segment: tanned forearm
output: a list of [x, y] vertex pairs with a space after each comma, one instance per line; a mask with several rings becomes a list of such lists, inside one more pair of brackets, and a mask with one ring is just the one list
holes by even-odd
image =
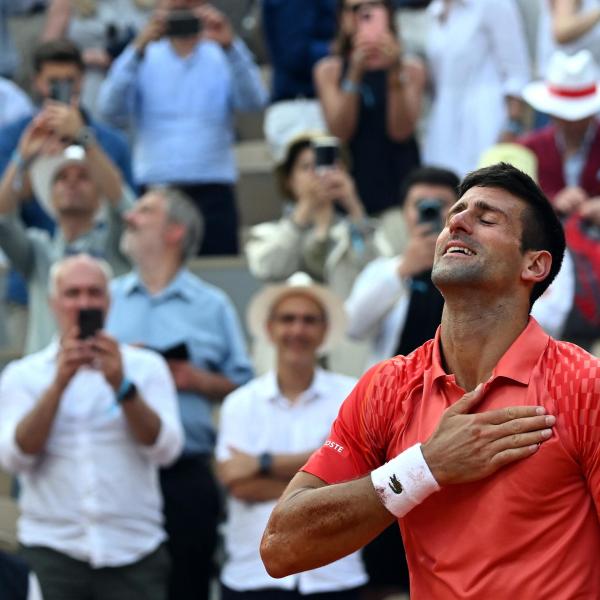
[[600, 8], [595, 8], [585, 11], [579, 11], [576, 0], [554, 0], [553, 5], [553, 33], [555, 41], [560, 44], [565, 44], [571, 42], [584, 35], [596, 26], [600, 21]]
[[394, 518], [385, 508], [377, 496], [369, 476], [358, 480], [317, 488], [300, 488], [281, 500], [272, 513], [261, 543], [261, 555], [270, 575], [279, 578], [290, 574], [317, 568], [334, 561], [361, 548], [393, 522]]
[[264, 476], [259, 476], [238, 481], [229, 486], [228, 492], [235, 498], [248, 502], [264, 502], [278, 499], [286, 489], [288, 481]]
[[103, 196], [114, 206], [117, 206], [123, 195], [123, 185], [122, 178], [118, 169], [97, 143], [92, 143], [86, 149], [86, 156], [89, 169], [92, 176]]
[[285, 480], [286, 486], [289, 481], [308, 460], [312, 454], [312, 450], [311, 452], [288, 454], [274, 454], [270, 471], [270, 476], [276, 478]]
[[[4, 175], [0, 181], [0, 215], [11, 214], [16, 211], [21, 200], [25, 198], [26, 193], [30, 192], [30, 186], [28, 176], [23, 172], [20, 173], [16, 164], [12, 160], [5, 170]], [[17, 181], [20, 176], [22, 181]]]
[[424, 76], [418, 64], [406, 63], [390, 70], [387, 76], [387, 132], [391, 139], [398, 141], [403, 141], [414, 133], [420, 114], [422, 100], [423, 80]]
[[44, 393], [36, 405], [17, 425], [15, 438], [18, 446], [24, 453], [33, 455], [38, 454], [43, 451], [45, 447], [52, 428], [64, 389], [54, 382]]
[[136, 393], [135, 397], [129, 400], [124, 401], [121, 405], [129, 427], [135, 438], [141, 445], [152, 446], [156, 441], [160, 432], [161, 424], [160, 418], [154, 410]]

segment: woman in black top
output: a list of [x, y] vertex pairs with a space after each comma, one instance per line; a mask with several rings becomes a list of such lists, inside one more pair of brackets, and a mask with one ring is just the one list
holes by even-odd
[[338, 0], [338, 35], [335, 45], [336, 53], [321, 60], [315, 67], [315, 83], [330, 133], [348, 144], [352, 160], [352, 173], [367, 212], [371, 215], [377, 215], [387, 208], [398, 205], [398, 194], [403, 177], [420, 163], [419, 153], [414, 134], [421, 109], [425, 77], [424, 66], [420, 60], [403, 56], [401, 45], [396, 36], [391, 2], [371, 0]]

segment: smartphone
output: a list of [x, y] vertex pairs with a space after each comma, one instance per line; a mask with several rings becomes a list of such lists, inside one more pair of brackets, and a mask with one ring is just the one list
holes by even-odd
[[66, 104], [70, 104], [73, 95], [74, 81], [71, 79], [52, 79], [50, 82], [50, 99]]
[[156, 350], [159, 353], [167, 360], [175, 360], [188, 361], [190, 358], [189, 350], [187, 345], [184, 341], [164, 349]]
[[381, 5], [371, 6], [367, 4], [359, 10], [357, 16], [357, 34], [364, 40], [368, 42], [375, 43], [380, 40], [383, 35], [390, 31], [389, 14], [385, 6]]
[[186, 10], [174, 10], [169, 12], [167, 19], [166, 35], [169, 37], [192, 37], [200, 33], [202, 28], [202, 22], [193, 12]]
[[443, 202], [438, 198], [423, 198], [417, 206], [418, 216], [417, 223], [430, 225], [431, 233], [439, 233], [443, 229], [442, 222], [442, 216]]
[[78, 317], [79, 339], [87, 339], [94, 336], [98, 330], [102, 329], [103, 326], [104, 316], [102, 309], [93, 309], [80, 309]]
[[316, 172], [322, 172], [332, 168], [337, 162], [339, 155], [339, 142], [337, 138], [328, 136], [313, 139], [312, 144], [315, 154], [315, 168]]

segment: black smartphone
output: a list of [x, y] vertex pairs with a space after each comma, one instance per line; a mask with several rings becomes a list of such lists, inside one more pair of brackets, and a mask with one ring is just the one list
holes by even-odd
[[180, 360], [185, 361], [189, 360], [190, 356], [188, 347], [185, 342], [182, 342], [164, 349], [157, 351], [167, 360]]
[[438, 198], [424, 198], [417, 204], [418, 218], [418, 224], [427, 224], [431, 226], [431, 233], [435, 232], [439, 233], [443, 229], [442, 222], [442, 216], [443, 202]]
[[167, 19], [166, 35], [169, 37], [191, 37], [200, 33], [202, 28], [202, 22], [193, 12], [185, 10], [174, 10], [169, 12]]
[[87, 339], [94, 336], [98, 330], [102, 329], [104, 318], [103, 311], [100, 309], [80, 309], [78, 317], [79, 339]]
[[71, 103], [73, 93], [74, 83], [72, 79], [52, 79], [50, 82], [50, 99], [67, 104]]
[[322, 170], [326, 170], [332, 168], [338, 160], [339, 152], [339, 143], [337, 138], [333, 137], [321, 137], [313, 140], [312, 144], [315, 154], [315, 168], [318, 172]]

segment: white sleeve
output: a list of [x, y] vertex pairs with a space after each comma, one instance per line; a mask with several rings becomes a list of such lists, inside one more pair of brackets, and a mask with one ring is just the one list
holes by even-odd
[[229, 394], [224, 401], [220, 413], [219, 423], [215, 453], [217, 462], [225, 462], [231, 458], [231, 448], [252, 454], [256, 454], [256, 450], [249, 442], [250, 419], [252, 418], [245, 409], [247, 405], [246, 398], [244, 398], [247, 388], [244, 386]]
[[0, 465], [7, 471], [14, 474], [32, 469], [35, 465], [38, 455], [27, 454], [23, 452], [16, 442], [16, 429], [21, 421], [34, 407], [39, 399], [32, 396], [28, 393], [26, 383], [23, 379], [24, 375], [15, 362], [6, 367], [0, 379]]
[[152, 355], [151, 366], [142, 381], [132, 373], [130, 379], [135, 382], [140, 396], [159, 416], [161, 423], [160, 431], [156, 441], [152, 446], [142, 446], [141, 449], [151, 462], [160, 466], [167, 466], [175, 461], [179, 456], [183, 448], [184, 440], [184, 434], [181, 422], [175, 385], [165, 360], [158, 355]]
[[523, 19], [515, 0], [488, 0], [486, 8], [485, 22], [492, 41], [492, 48], [499, 64], [499, 68], [503, 78], [503, 88], [505, 96], [512, 96], [520, 98], [522, 89], [529, 81], [531, 77], [530, 62]]
[[402, 280], [396, 272], [401, 258], [378, 258], [367, 265], [357, 278], [345, 305], [348, 318], [348, 335], [355, 339], [362, 339], [376, 333], [376, 329], [388, 312], [393, 308], [400, 298], [408, 293], [407, 282]]
[[41, 589], [38, 578], [34, 573], [29, 573], [29, 582], [27, 600], [43, 600], [43, 597]]

